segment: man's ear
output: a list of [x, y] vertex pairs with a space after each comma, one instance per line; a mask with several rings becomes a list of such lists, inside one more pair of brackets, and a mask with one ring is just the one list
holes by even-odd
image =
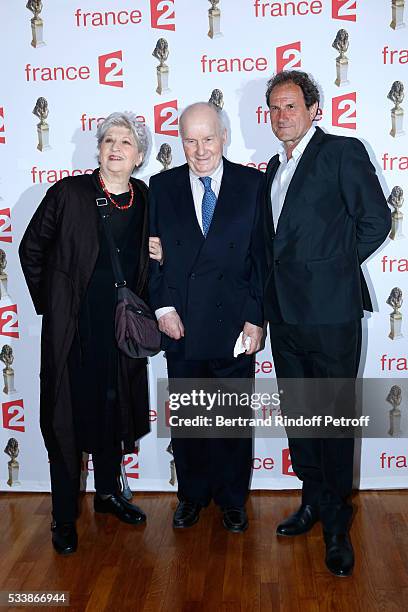
[[308, 109], [309, 111], [310, 117], [312, 121], [315, 119], [317, 113], [318, 107], [318, 102], [316, 102]]
[[223, 144], [226, 144], [227, 140], [227, 131], [225, 127], [222, 134], [222, 140]]

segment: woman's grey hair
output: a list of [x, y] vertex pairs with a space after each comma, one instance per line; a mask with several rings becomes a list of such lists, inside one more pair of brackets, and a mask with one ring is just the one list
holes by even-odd
[[136, 114], [130, 111], [126, 111], [122, 112], [116, 112], [112, 113], [98, 126], [96, 135], [98, 150], [99, 150], [106, 133], [111, 127], [124, 127], [130, 130], [137, 144], [138, 150], [143, 156], [143, 160], [141, 166], [144, 162], [149, 148], [149, 133], [147, 128], [144, 124], [137, 120]]
[[183, 132], [184, 122], [186, 114], [193, 110], [197, 110], [200, 108], [206, 107], [209, 108], [215, 112], [218, 121], [219, 133], [221, 134], [227, 129], [227, 125], [225, 117], [224, 111], [217, 106], [210, 102], [198, 102], [190, 105], [185, 108], [181, 114], [179, 118], [179, 128], [181, 136], [183, 137]]

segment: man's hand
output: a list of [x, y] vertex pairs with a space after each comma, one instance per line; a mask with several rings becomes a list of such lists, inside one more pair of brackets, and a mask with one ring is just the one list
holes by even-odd
[[168, 313], [161, 316], [158, 320], [158, 326], [161, 332], [165, 333], [168, 336], [173, 339], [178, 340], [184, 336], [184, 327], [182, 322], [177, 312], [173, 311]]
[[157, 261], [162, 265], [164, 260], [162, 245], [159, 237], [149, 237], [149, 252], [150, 258], [151, 258]]
[[250, 348], [246, 352], [247, 355], [253, 354], [259, 350], [261, 343], [263, 335], [263, 328], [247, 322], [246, 321], [243, 330], [243, 343], [245, 343], [246, 338], [249, 337], [250, 339]]

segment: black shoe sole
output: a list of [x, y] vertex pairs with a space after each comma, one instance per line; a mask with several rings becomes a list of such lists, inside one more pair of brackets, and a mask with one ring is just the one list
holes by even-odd
[[326, 564], [326, 566], [331, 575], [341, 578], [347, 578], [351, 577], [353, 572], [353, 568], [351, 569], [349, 573], [337, 573], [328, 568]]
[[315, 521], [311, 526], [306, 529], [299, 531], [295, 533], [283, 533], [279, 531], [277, 527], [275, 534], [282, 537], [294, 537], [305, 534], [312, 530], [315, 525], [318, 521]]
[[194, 519], [190, 522], [190, 521], [186, 524], [175, 522], [174, 518], [172, 524], [174, 529], [182, 529], [191, 527], [195, 525], [198, 521], [200, 517], [200, 515], [198, 512]]
[[138, 525], [142, 525], [146, 523], [146, 517], [142, 518], [139, 520], [127, 520], [108, 510], [94, 508], [95, 513], [100, 514], [109, 514], [113, 516], [122, 522], [127, 524]]
[[61, 556], [68, 556], [73, 554], [78, 550], [75, 550], [77, 549], [68, 551], [64, 550], [62, 551], [58, 550], [54, 547], [54, 549], [57, 554]]
[[295, 533], [282, 533], [278, 531], [276, 531], [276, 535], [280, 537], [287, 537], [292, 538], [294, 537], [303, 535], [311, 531], [312, 527], [311, 528], [304, 531], [299, 532]]
[[197, 516], [193, 522], [189, 522], [188, 524], [178, 524], [173, 521], [173, 528], [178, 529], [185, 529], [193, 526], [198, 522], [199, 518], [199, 516]]
[[73, 554], [77, 551], [77, 548], [76, 548], [69, 550], [63, 549], [59, 549], [53, 542], [52, 544], [54, 549], [56, 553], [63, 556], [67, 556]]
[[245, 532], [248, 528], [249, 527], [249, 523], [247, 522], [244, 526], [240, 527], [234, 527], [230, 525], [229, 525], [223, 520], [222, 522], [225, 529], [232, 533], [241, 533]]

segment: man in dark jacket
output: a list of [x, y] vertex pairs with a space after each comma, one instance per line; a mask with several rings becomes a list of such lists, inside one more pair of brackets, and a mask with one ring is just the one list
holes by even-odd
[[[263, 321], [262, 288], [263, 239], [260, 218], [260, 206], [263, 178], [261, 173], [230, 162], [221, 155], [227, 137], [221, 114], [213, 104], [199, 103], [186, 108], [180, 119], [180, 128], [187, 164], [151, 177], [149, 193], [150, 232], [161, 239], [164, 252], [164, 265], [153, 263], [149, 288], [151, 301], [164, 337], [169, 379], [184, 378], [254, 378], [254, 354], [260, 347]], [[172, 443], [179, 485], [178, 496], [180, 501], [173, 519], [173, 527], [189, 527], [198, 520], [200, 509], [213, 499], [223, 509], [223, 526], [234, 532], [242, 532], [248, 524], [244, 506], [251, 472], [252, 448], [251, 438], [212, 439], [208, 438], [189, 439], [173, 437]], [[234, 358], [234, 347], [242, 331], [246, 352]]]
[[[280, 151], [268, 163], [264, 218], [268, 270], [265, 291], [265, 317], [269, 322], [273, 358], [278, 378], [339, 378], [352, 380], [356, 377], [359, 364], [361, 343], [361, 319], [364, 310], [372, 310], [369, 294], [360, 266], [385, 240], [390, 228], [390, 213], [373, 166], [362, 143], [358, 139], [329, 135], [313, 125], [319, 103], [319, 92], [314, 82], [303, 71], [280, 72], [269, 81], [266, 97], [271, 114], [272, 130], [282, 144]], [[354, 558], [348, 532], [352, 509], [347, 500], [352, 488], [354, 438], [330, 439], [292, 437], [288, 437], [294, 472], [303, 481], [302, 502], [299, 511], [278, 526], [277, 533], [282, 536], [294, 536], [308, 531], [318, 519], [322, 522], [326, 545], [326, 564], [332, 573], [342, 576], [352, 573]]]

